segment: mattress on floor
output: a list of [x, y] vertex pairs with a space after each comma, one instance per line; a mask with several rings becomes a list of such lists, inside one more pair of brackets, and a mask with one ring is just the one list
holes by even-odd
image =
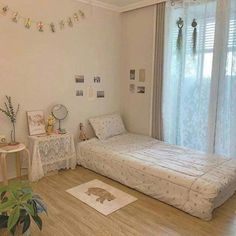
[[128, 186], [182, 210], [194, 216], [207, 220], [211, 220], [213, 210], [222, 204], [233, 195], [236, 189], [236, 161], [233, 159], [210, 155], [177, 146], [167, 144], [145, 136], [128, 133], [116, 136], [102, 142], [96, 138], [78, 144], [78, 164], [117, 181]]

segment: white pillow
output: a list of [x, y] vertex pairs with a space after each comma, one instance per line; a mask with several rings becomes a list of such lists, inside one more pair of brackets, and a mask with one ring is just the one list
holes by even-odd
[[111, 137], [121, 134], [126, 132], [123, 122], [120, 115], [118, 114], [111, 114], [113, 115], [108, 115], [92, 118], [89, 119], [89, 121], [93, 128], [97, 137], [101, 140], [104, 140]]

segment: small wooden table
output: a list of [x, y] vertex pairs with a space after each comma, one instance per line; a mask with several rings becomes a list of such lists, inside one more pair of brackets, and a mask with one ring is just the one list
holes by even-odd
[[0, 148], [0, 163], [4, 185], [8, 185], [7, 169], [7, 165], [6, 158], [8, 154], [11, 154], [16, 153], [16, 169], [17, 177], [21, 177], [21, 161], [19, 153], [24, 151], [27, 155], [28, 161], [28, 178], [31, 172], [31, 164], [30, 155], [29, 151], [24, 144], [21, 143], [19, 144], [15, 146], [7, 146]]

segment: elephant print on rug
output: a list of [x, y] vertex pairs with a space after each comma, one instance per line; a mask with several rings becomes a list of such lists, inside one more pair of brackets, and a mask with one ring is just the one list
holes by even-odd
[[93, 196], [97, 196], [99, 197], [95, 200], [101, 203], [102, 205], [105, 200], [110, 201], [115, 200], [115, 196], [110, 193], [106, 190], [101, 188], [95, 187], [91, 188], [89, 188], [86, 193], [88, 196], [95, 195]]

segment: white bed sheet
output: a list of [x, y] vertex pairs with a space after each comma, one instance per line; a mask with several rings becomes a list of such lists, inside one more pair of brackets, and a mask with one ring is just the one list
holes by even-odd
[[212, 217], [212, 211], [217, 207], [224, 203], [227, 199], [233, 195], [236, 189], [236, 160], [217, 156], [210, 155], [177, 146], [167, 144], [145, 136], [127, 133], [122, 135], [116, 136], [104, 141], [101, 141], [95, 138], [78, 144], [78, 164], [110, 178], [171, 205], [176, 207], [190, 214], [209, 221]]

